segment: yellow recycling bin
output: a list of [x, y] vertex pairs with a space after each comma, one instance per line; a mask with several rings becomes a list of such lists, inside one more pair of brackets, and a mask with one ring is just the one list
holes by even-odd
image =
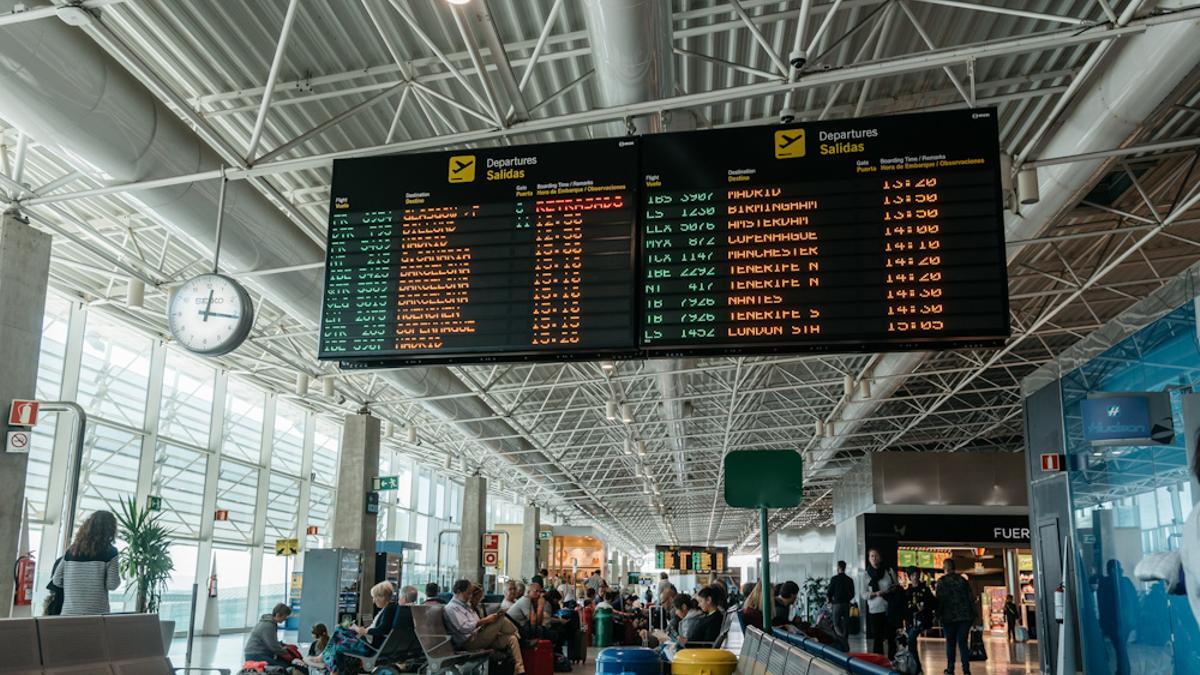
[[671, 663], [671, 675], [733, 675], [737, 665], [737, 658], [732, 652], [722, 649], [712, 649], [691, 648], [678, 651]]

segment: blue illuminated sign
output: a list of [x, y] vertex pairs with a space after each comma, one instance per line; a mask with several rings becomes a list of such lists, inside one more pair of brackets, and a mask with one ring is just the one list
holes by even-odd
[[1081, 403], [1084, 438], [1089, 441], [1110, 443], [1119, 441], [1133, 443], [1147, 442], [1151, 439], [1152, 433], [1148, 396], [1121, 396], [1085, 399]]

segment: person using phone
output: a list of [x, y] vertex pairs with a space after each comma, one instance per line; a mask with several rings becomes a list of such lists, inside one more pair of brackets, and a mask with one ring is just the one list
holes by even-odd
[[515, 675], [521, 675], [525, 672], [516, 625], [511, 621], [503, 620], [504, 613], [500, 612], [481, 618], [469, 604], [471, 594], [474, 585], [469, 580], [461, 579], [455, 582], [452, 588], [453, 597], [446, 607], [444, 613], [444, 621], [455, 649], [468, 651], [491, 650], [506, 650], [512, 655]]

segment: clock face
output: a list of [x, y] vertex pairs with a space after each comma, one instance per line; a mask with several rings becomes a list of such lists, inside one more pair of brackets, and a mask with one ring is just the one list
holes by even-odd
[[253, 324], [253, 307], [249, 296], [243, 287], [231, 278], [218, 274], [203, 274], [190, 279], [179, 287], [168, 309], [168, 326], [171, 334], [181, 346], [195, 353], [212, 356], [225, 354], [237, 348], [247, 337]]

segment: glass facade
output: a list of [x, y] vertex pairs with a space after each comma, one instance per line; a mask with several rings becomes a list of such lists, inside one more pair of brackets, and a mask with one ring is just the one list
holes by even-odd
[[[1125, 674], [1137, 672], [1200, 673], [1200, 630], [1184, 595], [1171, 594], [1163, 581], [1143, 581], [1134, 576], [1138, 563], [1151, 554], [1179, 550], [1185, 519], [1199, 496], [1190, 479], [1181, 400], [1200, 386], [1200, 355], [1194, 306], [1190, 303], [1168, 314], [1062, 378], [1062, 390], [1075, 556], [1077, 603], [1081, 617], [1082, 671]], [[1147, 445], [1094, 445], [1085, 439], [1081, 402], [1094, 392], [1156, 392], [1169, 391], [1175, 435], [1170, 443]]]
[[[222, 630], [243, 630], [277, 602], [284, 601], [290, 574], [303, 559], [275, 557], [275, 539], [298, 537], [303, 549], [328, 546], [339, 464], [341, 417], [318, 412], [291, 396], [267, 391], [254, 383], [113, 320], [81, 302], [52, 293], [47, 296], [37, 387], [39, 400], [76, 400], [89, 414], [77, 519], [97, 509], [116, 510], [123, 499], [161, 497], [161, 522], [171, 531], [174, 569], [162, 607], [163, 617], [175, 619], [179, 630], [186, 628], [193, 583], [204, 593], [215, 565], [219, 595], [219, 624]], [[441, 574], [437, 573], [439, 533], [459, 527], [462, 505], [462, 485], [384, 444], [379, 474], [399, 476], [399, 489], [382, 494], [379, 537], [420, 543], [423, 550], [409, 556], [404, 580], [417, 584], [454, 577], [458, 550], [457, 533], [441, 536]], [[57, 429], [54, 415], [46, 415], [34, 431], [26, 490], [32, 522], [31, 542], [38, 559], [38, 592], [47, 584], [52, 561], [61, 553], [63, 504], [69, 478], [67, 425]], [[123, 588], [111, 595], [114, 612], [131, 606]]]

